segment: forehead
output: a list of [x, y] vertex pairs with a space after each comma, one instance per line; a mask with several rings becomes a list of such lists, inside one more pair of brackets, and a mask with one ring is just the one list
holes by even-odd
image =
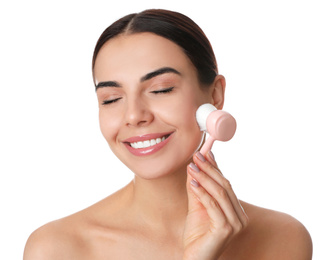
[[140, 78], [147, 73], [162, 67], [170, 67], [174, 68], [182, 73], [191, 73], [195, 76], [195, 68], [183, 51], [177, 44], [167, 39], [152, 33], [136, 33], [138, 34], [120, 35], [108, 41], [103, 45], [98, 54], [96, 60], [94, 70], [95, 79], [97, 82], [107, 80], [115, 79], [120, 80], [131, 77]]

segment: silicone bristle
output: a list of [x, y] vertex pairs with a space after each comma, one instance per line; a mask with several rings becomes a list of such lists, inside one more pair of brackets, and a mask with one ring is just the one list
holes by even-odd
[[201, 131], [207, 131], [206, 122], [208, 117], [210, 113], [216, 110], [217, 110], [216, 107], [211, 104], [207, 103], [208, 104], [204, 104], [199, 107], [196, 112], [196, 119], [198, 124]]

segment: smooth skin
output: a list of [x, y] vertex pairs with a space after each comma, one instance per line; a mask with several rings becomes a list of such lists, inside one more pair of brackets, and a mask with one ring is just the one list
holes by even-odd
[[[197, 152], [202, 140], [202, 135], [195, 120], [195, 111], [202, 103], [211, 103], [221, 110], [224, 102], [225, 79], [222, 75], [217, 76], [213, 84], [205, 89], [198, 83], [196, 70], [179, 46], [166, 39], [150, 33], [120, 35], [106, 43], [99, 52], [94, 71], [96, 84], [113, 81], [119, 87], [102, 87], [97, 89], [100, 125], [102, 133], [115, 155], [134, 172], [134, 179], [125, 187], [99, 202], [75, 214], [47, 224], [36, 230], [28, 239], [24, 254], [24, 260], [109, 259], [167, 259], [202, 260], [233, 259], [310, 260], [312, 253], [312, 243], [308, 232], [302, 224], [289, 215], [257, 207], [239, 200], [234, 192], [230, 183], [221, 173], [212, 153], [202, 155]], [[150, 155], [138, 156], [130, 153], [125, 140], [133, 137], [154, 133], [171, 133], [169, 141], [159, 150]], [[147, 75], [162, 68], [172, 68], [179, 73], [168, 72], [157, 75], [148, 79]], [[111, 172], [117, 176], [123, 172]]]

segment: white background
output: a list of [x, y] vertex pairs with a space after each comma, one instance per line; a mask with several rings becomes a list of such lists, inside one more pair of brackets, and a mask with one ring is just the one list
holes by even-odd
[[0, 259], [21, 259], [25, 243], [30, 233], [43, 224], [78, 211], [107, 196], [126, 184], [132, 179], [132, 173], [121, 164], [110, 151], [98, 129], [98, 109], [91, 74], [91, 58], [96, 41], [104, 29], [117, 19], [129, 13], [141, 11], [148, 8], [164, 8], [182, 12], [196, 21], [209, 37], [217, 57], [220, 73], [226, 76], [227, 84], [225, 109], [234, 115], [238, 123], [238, 129], [233, 140], [227, 143], [216, 143], [213, 150], [224, 174], [232, 183], [238, 196], [249, 203], [285, 212], [297, 218], [308, 228], [314, 243], [314, 259], [335, 259], [334, 246], [334, 177], [335, 172], [334, 105], [335, 71], [334, 8], [329, 1], [288, 0], [276, 1], [179, 1], [125, 1], [22, 1], [0, 3], [0, 111], [1, 115], [0, 140]]

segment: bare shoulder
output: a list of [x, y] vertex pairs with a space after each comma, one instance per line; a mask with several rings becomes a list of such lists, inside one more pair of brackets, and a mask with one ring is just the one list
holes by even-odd
[[25, 247], [24, 254], [24, 260], [28, 260], [32, 259], [36, 260], [43, 259], [75, 259], [78, 257], [77, 253], [80, 252], [81, 245], [83, 241], [79, 232], [76, 230], [77, 224], [74, 225], [75, 217], [69, 217], [51, 222], [39, 228], [32, 233], [28, 239]]
[[[69, 259], [99, 259], [98, 252], [111, 250], [115, 254], [117, 242], [119, 237], [117, 231], [125, 219], [125, 214], [120, 205], [125, 199], [121, 192], [117, 192], [108, 197], [81, 211], [66, 217], [49, 223], [35, 230], [30, 236], [27, 241], [24, 252], [24, 260], [37, 260], [44, 259], [53, 260], [60, 259], [64, 260]], [[108, 245], [108, 248], [100, 248], [100, 245]]]
[[279, 259], [283, 260], [284, 259], [307, 260], [312, 259], [312, 241], [309, 233], [303, 224], [293, 217], [284, 213], [259, 207], [243, 202], [241, 203], [250, 219], [249, 226], [246, 230], [245, 235], [247, 237], [253, 237], [253, 243], [251, 243], [254, 251], [259, 250], [259, 259], [273, 259], [271, 260]]

